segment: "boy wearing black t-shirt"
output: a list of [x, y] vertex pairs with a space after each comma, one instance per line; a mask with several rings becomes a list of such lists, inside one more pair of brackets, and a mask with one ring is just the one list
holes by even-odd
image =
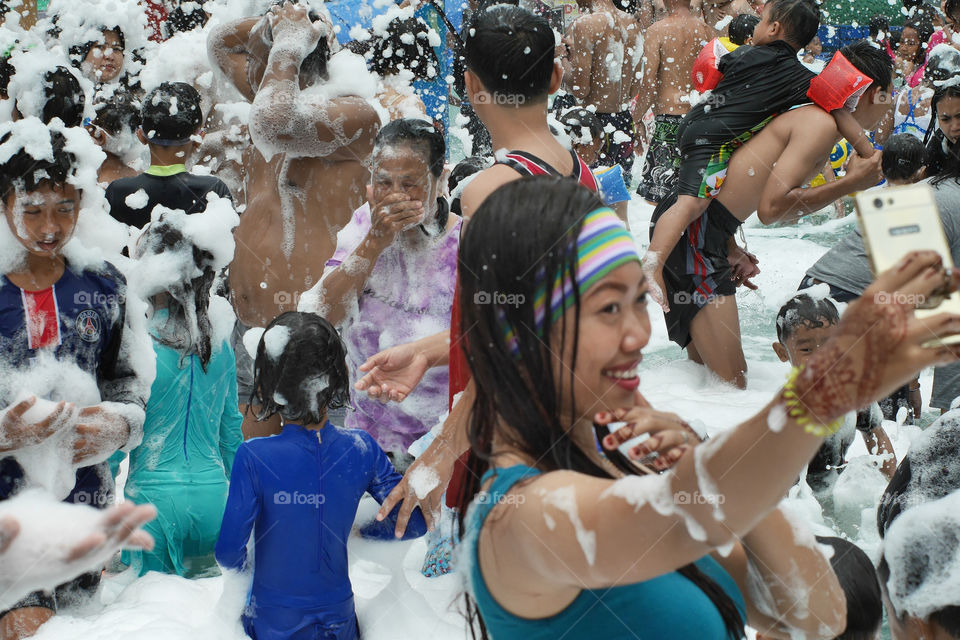
[[184, 166], [189, 155], [200, 145], [199, 133], [203, 119], [198, 92], [190, 84], [179, 82], [164, 82], [146, 96], [143, 102], [141, 126], [137, 133], [139, 139], [150, 147], [151, 165], [145, 173], [111, 182], [106, 191], [111, 217], [141, 230], [150, 220], [153, 209], [156, 205], [182, 210], [189, 214], [201, 212], [206, 209], [207, 195], [212, 192], [221, 197], [231, 198], [228, 188], [219, 178], [189, 173]]

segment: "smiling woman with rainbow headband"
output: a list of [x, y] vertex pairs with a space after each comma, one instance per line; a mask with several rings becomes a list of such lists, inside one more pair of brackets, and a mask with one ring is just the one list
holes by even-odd
[[[960, 317], [945, 314], [920, 322], [908, 306], [876, 300], [906, 300], [942, 288], [949, 277], [934, 253], [913, 254], [877, 280], [865, 296], [848, 307], [833, 338], [806, 363], [759, 414], [704, 444], [677, 415], [654, 410], [640, 392], [637, 370], [650, 335], [645, 280], [633, 240], [621, 222], [594, 195], [571, 181], [539, 176], [508, 183], [489, 196], [468, 225], [460, 247], [464, 348], [476, 386], [476, 401], [470, 417], [470, 472], [459, 496], [464, 537], [461, 552], [470, 587], [466, 605], [474, 636], [499, 640], [608, 637], [725, 639], [743, 637], [745, 623], [770, 636], [834, 637], [844, 631], [846, 610], [842, 589], [811, 533], [786, 518], [776, 505], [844, 413], [881, 397], [930, 364], [958, 359], [950, 348], [922, 348], [932, 334], [944, 336], [960, 333]], [[640, 435], [648, 435], [625, 454], [618, 448]], [[632, 465], [629, 458], [648, 460], [649, 465]]]

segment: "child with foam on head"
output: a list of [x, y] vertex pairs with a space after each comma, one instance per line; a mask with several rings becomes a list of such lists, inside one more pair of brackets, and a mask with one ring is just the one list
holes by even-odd
[[[844, 427], [826, 439], [807, 467], [806, 481], [822, 500], [828, 494], [845, 464], [845, 455], [852, 444], [855, 432], [859, 431], [870, 454], [884, 457], [880, 468], [889, 479], [897, 468], [893, 448], [882, 426], [882, 415], [877, 404], [868, 408], [848, 415]], [[839, 319], [839, 312], [833, 300], [827, 297], [817, 297], [808, 291], [796, 295], [781, 307], [777, 316], [777, 342], [773, 343], [773, 349], [782, 362], [788, 362], [794, 367], [802, 368], [813, 353], [830, 338]]]
[[[227, 503], [216, 549], [217, 561], [226, 569], [253, 568], [253, 585], [243, 623], [248, 635], [259, 640], [316, 637], [350, 640], [358, 637], [359, 632], [348, 569], [347, 543], [360, 501], [366, 491], [381, 504], [401, 478], [373, 437], [361, 430], [338, 428], [327, 421], [328, 409], [342, 407], [350, 400], [344, 344], [328, 321], [311, 313], [285, 312], [273, 320], [260, 337], [256, 351], [254, 389], [250, 404], [259, 407], [258, 420], [265, 420], [278, 413], [283, 423], [282, 434], [248, 440], [239, 447], [234, 460]], [[361, 535], [392, 539], [399, 506], [385, 519], [362, 527]], [[420, 537], [427, 530], [421, 511], [415, 510], [404, 538]], [[246, 546], [253, 533], [254, 557], [248, 559]]]
[[150, 166], [142, 175], [116, 180], [107, 188], [106, 195], [112, 217], [141, 230], [150, 220], [153, 208], [158, 204], [170, 209], [178, 209], [190, 214], [206, 209], [208, 194], [230, 199], [231, 195], [225, 183], [216, 177], [193, 174], [187, 171], [186, 165], [190, 155], [200, 147], [200, 131], [203, 120], [200, 95], [192, 85], [181, 82], [163, 82], [143, 99], [140, 128], [137, 133], [139, 141], [150, 147]]
[[814, 0], [768, 0], [754, 32], [754, 46], [745, 46], [721, 56], [716, 63], [722, 78], [712, 91], [710, 98], [699, 103], [685, 117], [678, 132], [678, 144], [682, 159], [675, 202], [667, 208], [670, 198], [660, 205], [666, 209], [656, 220], [644, 265], [645, 271], [652, 280], [651, 293], [664, 309], [668, 308], [664, 290], [663, 265], [688, 226], [700, 218], [720, 189], [732, 154], [763, 128], [774, 116], [797, 106], [814, 102], [834, 115], [839, 130], [862, 157], [873, 157], [875, 153], [872, 143], [850, 112], [872, 81], [856, 69], [839, 53], [820, 77], [804, 67], [796, 53], [816, 35], [820, 20], [820, 11]]
[[[95, 215], [81, 210], [87, 192], [95, 190], [95, 168], [102, 155], [82, 129], [64, 127], [57, 119], [47, 126], [34, 117], [0, 125], [0, 148], [7, 159], [0, 166], [0, 192], [5, 220], [0, 231], [0, 372], [0, 406], [5, 407], [0, 425], [0, 501], [29, 486], [43, 487], [57, 499], [104, 508], [113, 498], [113, 480], [104, 461], [118, 449], [128, 450], [141, 442], [145, 403], [153, 377], [153, 362], [147, 340], [127, 294], [126, 279], [102, 255], [76, 242], [81, 215]], [[28, 637], [73, 593], [95, 593], [101, 573], [98, 568], [51, 592], [35, 592], [0, 614], [0, 628], [12, 629], [12, 637]]]

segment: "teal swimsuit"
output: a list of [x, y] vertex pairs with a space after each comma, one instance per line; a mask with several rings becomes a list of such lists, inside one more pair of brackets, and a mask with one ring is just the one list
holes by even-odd
[[[488, 491], [491, 498], [475, 504], [469, 518], [464, 547], [470, 561], [469, 578], [476, 603], [492, 640], [604, 639], [659, 640], [667, 639], [728, 640], [728, 635], [720, 614], [710, 599], [694, 584], [676, 571], [643, 582], [602, 589], [584, 589], [570, 605], [560, 612], [547, 618], [535, 619], [522, 618], [507, 611], [494, 598], [487, 588], [480, 569], [477, 544], [480, 529], [493, 506], [519, 481], [540, 474], [538, 470], [522, 465], [488, 471], [483, 478], [483, 484], [496, 472], [494, 480]], [[712, 579], [730, 596], [745, 620], [745, 602], [734, 580], [712, 557], [706, 555], [694, 564]], [[624, 552], [624, 565], [632, 561], [631, 553]]]

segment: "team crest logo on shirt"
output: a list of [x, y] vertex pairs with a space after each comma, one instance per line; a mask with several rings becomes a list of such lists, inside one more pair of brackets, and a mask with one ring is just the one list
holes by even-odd
[[101, 336], [101, 321], [100, 317], [95, 310], [89, 309], [80, 312], [76, 319], [75, 328], [81, 339], [87, 342], [97, 342]]

